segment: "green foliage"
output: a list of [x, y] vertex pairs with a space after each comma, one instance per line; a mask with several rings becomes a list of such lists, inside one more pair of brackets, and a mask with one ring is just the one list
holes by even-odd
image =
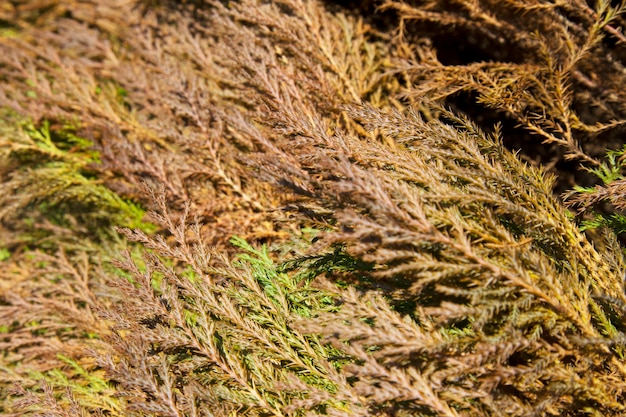
[[[7, 179], [0, 184], [1, 198], [0, 219], [6, 222], [24, 219], [25, 223], [40, 222], [43, 217], [54, 225], [67, 228], [77, 224], [90, 225], [102, 233], [110, 233], [113, 225], [144, 228], [146, 230], [154, 230], [150, 224], [143, 222], [145, 212], [138, 204], [124, 199], [106, 187], [98, 177], [95, 167], [100, 161], [98, 154], [92, 147], [91, 142], [76, 135], [76, 128], [70, 124], [52, 129], [49, 121], [44, 121], [38, 128], [31, 122], [20, 121], [17, 116], [8, 114], [2, 123], [3, 138], [0, 157], [7, 173]], [[37, 231], [31, 231], [36, 239]]]
[[626, 216], [616, 213], [610, 214], [596, 214], [593, 219], [587, 219], [582, 221], [580, 226], [582, 231], [604, 227], [606, 227], [613, 231], [614, 233], [619, 234], [626, 232]]
[[69, 369], [63, 369], [59, 368], [50, 370], [46, 372], [40, 372], [34, 371], [29, 375], [33, 380], [40, 381], [45, 381], [45, 384], [56, 389], [62, 388], [66, 392], [71, 392], [73, 397], [62, 396], [56, 399], [59, 407], [70, 407], [73, 401], [83, 409], [98, 410], [114, 416], [119, 416], [123, 415], [123, 405], [121, 401], [114, 396], [115, 390], [107, 380], [101, 371], [94, 370], [89, 371], [80, 364], [70, 358], [60, 354], [56, 357]]
[[[219, 404], [219, 409], [225, 412], [243, 407], [251, 412], [271, 412], [276, 415], [300, 402], [304, 404], [309, 396], [320, 399], [312, 402], [309, 408], [321, 409], [338, 404], [331, 398], [338, 388], [335, 382], [337, 367], [328, 362], [328, 357], [336, 356], [336, 349], [321, 345], [317, 337], [300, 333], [291, 325], [295, 319], [310, 318], [336, 308], [332, 294], [314, 288], [297, 276], [282, 272], [271, 258], [267, 247], [256, 248], [240, 237], [231, 238], [231, 243], [241, 251], [233, 262], [223, 259], [208, 269], [202, 256], [206, 248], [201, 245], [187, 247], [181, 234], [186, 227], [184, 222], [171, 233], [181, 239], [174, 247], [137, 231], [124, 231], [130, 240], [140, 241], [155, 251], [154, 255], [146, 254], [144, 260], [147, 269], [143, 271], [129, 258], [116, 264], [134, 277], [134, 284], [125, 280], [118, 284], [129, 297], [115, 309], [115, 314], [121, 314], [129, 320], [130, 332], [124, 332], [124, 345], [118, 345], [114, 354], [121, 362], [103, 358], [107, 372], [124, 387], [124, 396], [140, 410], [171, 407], [185, 397], [185, 393], [174, 389], [183, 381], [188, 389], [194, 389], [196, 401]], [[147, 381], [142, 374], [138, 366], [148, 366], [153, 374]], [[173, 260], [180, 264], [180, 273], [166, 264]], [[152, 285], [155, 274], [162, 277], [158, 288]], [[150, 346], [141, 341], [149, 333]], [[139, 387], [150, 395], [136, 394]], [[155, 307], [163, 312], [154, 315]], [[166, 318], [166, 310], [174, 314]], [[198, 233], [193, 227], [188, 232]]]
[[[626, 165], [624, 154], [626, 153], [626, 147], [624, 147], [620, 150], [610, 150], [607, 152], [606, 159], [599, 167], [589, 170], [606, 185], [618, 180], [623, 179], [624, 166]], [[583, 192], [594, 192], [591, 188], [580, 187], [575, 189]]]
[[338, 255], [325, 262], [314, 263], [305, 269], [295, 266], [301, 264], [302, 260], [288, 262], [292, 269], [297, 269], [303, 273], [296, 274], [288, 274], [285, 268], [285, 264], [275, 266], [267, 248], [264, 244], [258, 251], [243, 239], [239, 237], [234, 237], [229, 241], [236, 247], [245, 251], [237, 255], [240, 263], [235, 265], [252, 267], [252, 274], [267, 296], [275, 303], [281, 303], [281, 297], [288, 303], [290, 311], [304, 318], [311, 318], [317, 313], [333, 308], [335, 302], [330, 295], [320, 296], [310, 285], [313, 278], [323, 272], [330, 272], [336, 269], [341, 269], [345, 268], [345, 263], [338, 261]]
[[[603, 184], [592, 187], [574, 186], [572, 192], [568, 193], [567, 197], [571, 206], [578, 207], [580, 212], [584, 212], [586, 216], [581, 222], [581, 230], [587, 230], [605, 227], [618, 235], [626, 232], [626, 216], [623, 212], [626, 208], [626, 192], [624, 170], [626, 163], [626, 146], [621, 149], [608, 151], [604, 162], [597, 167], [589, 170], [592, 174], [600, 180]], [[610, 205], [607, 211], [606, 204]]]

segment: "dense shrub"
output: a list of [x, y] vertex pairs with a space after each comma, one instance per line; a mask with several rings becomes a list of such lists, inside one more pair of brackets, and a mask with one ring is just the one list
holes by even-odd
[[619, 415], [626, 413], [626, 296], [624, 290], [624, 151], [622, 133], [625, 119], [623, 5], [608, 1], [419, 1], [342, 4], [300, 0], [265, 1], [11, 0], [0, 6], [0, 412], [9, 415], [248, 415], [253, 416], [330, 415], [450, 416]]

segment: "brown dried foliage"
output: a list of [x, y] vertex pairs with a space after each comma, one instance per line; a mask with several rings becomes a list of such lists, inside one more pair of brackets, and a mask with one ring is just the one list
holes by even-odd
[[[14, 1], [0, 11], [12, 16], [15, 34], [0, 37], [0, 103], [38, 125], [48, 119], [54, 126], [73, 121], [78, 135], [92, 141], [102, 160], [89, 166], [90, 173], [109, 189], [150, 206], [161, 231], [152, 235], [137, 230], [119, 229], [127, 241], [87, 240], [83, 232], [38, 217], [36, 226], [62, 238], [52, 253], [43, 245], [33, 257], [17, 236], [20, 217], [37, 212], [28, 196], [2, 195], [0, 201], [19, 201], [0, 229], [13, 253], [0, 274], [1, 388], [19, 384], [0, 396], [6, 414], [83, 415], [443, 415], [622, 415], [626, 398], [624, 351], [626, 312], [621, 249], [611, 233], [601, 233], [602, 244], [592, 244], [553, 195], [554, 180], [505, 149], [499, 128], [487, 134], [468, 118], [456, 115], [435, 102], [463, 91], [475, 92], [482, 103], [562, 149], [562, 156], [595, 167], [597, 155], [585, 147], [604, 134], [615, 135], [623, 117], [620, 16], [608, 3], [489, 1], [383, 2], [383, 19], [329, 13], [322, 3], [302, 0], [219, 2], [72, 1]], [[495, 52], [491, 62], [442, 63], [434, 48], [438, 37], [452, 32], [482, 41], [481, 51], [497, 43], [517, 52]], [[25, 185], [39, 164], [20, 171], [15, 140], [5, 140], [0, 157], [12, 163], [2, 174]], [[622, 208], [619, 182], [596, 194]], [[291, 271], [274, 264], [259, 243], [270, 242]], [[305, 236], [307, 226], [321, 231], [315, 243]], [[237, 248], [227, 243], [236, 234], [256, 244], [236, 240]], [[110, 263], [121, 248], [124, 256]]]

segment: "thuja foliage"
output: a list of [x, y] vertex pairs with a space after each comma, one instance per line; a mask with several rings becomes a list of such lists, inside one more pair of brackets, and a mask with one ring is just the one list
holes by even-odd
[[626, 295], [624, 285], [624, 147], [624, 4], [607, 1], [365, 1], [352, 10], [336, 3], [304, 0], [172, 1], [11, 0], [0, 6], [0, 315], [0, 413], [8, 415], [255, 416], [541, 416], [622, 415], [626, 413]]

